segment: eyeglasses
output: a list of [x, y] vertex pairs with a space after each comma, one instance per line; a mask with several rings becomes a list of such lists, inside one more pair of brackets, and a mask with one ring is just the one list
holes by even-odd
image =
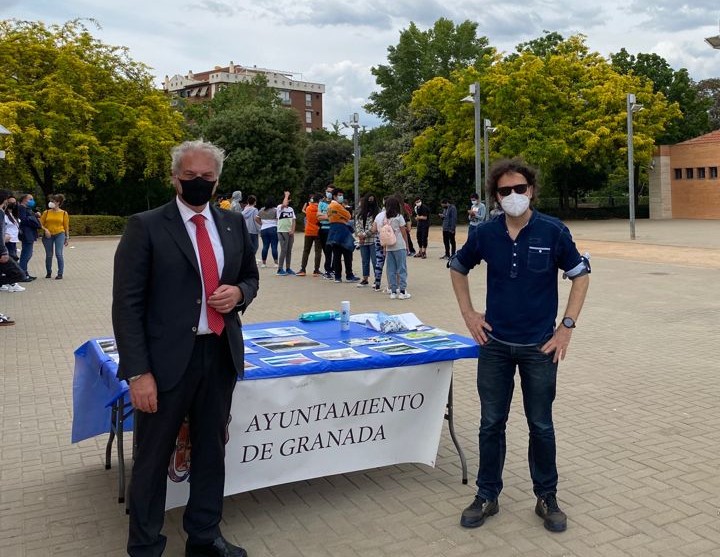
[[508, 186], [498, 187], [497, 192], [500, 196], [505, 197], [510, 195], [513, 191], [518, 194], [523, 194], [527, 191], [529, 184], [525, 183]]

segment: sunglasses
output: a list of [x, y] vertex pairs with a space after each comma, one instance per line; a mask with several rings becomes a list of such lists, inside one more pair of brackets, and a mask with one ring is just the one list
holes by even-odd
[[529, 185], [526, 183], [522, 184], [518, 184], [509, 186], [498, 187], [497, 191], [500, 196], [505, 197], [510, 195], [513, 191], [518, 194], [522, 194], [526, 193]]

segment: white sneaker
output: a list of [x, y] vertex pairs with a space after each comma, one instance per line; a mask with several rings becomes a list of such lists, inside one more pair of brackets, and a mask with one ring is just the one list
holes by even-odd
[[8, 286], [7, 292], [22, 292], [26, 290], [26, 288], [25, 288], [20, 285], [16, 283], [12, 284], [6, 286]]
[[267, 266], [264, 262], [262, 265], [261, 263], [261, 268], [266, 268]]
[[393, 291], [390, 295], [390, 299], [397, 299], [398, 295], [394, 292]]
[[4, 284], [0, 286], [0, 291], [4, 291], [5, 292], [9, 291], [9, 286], [11, 285], [5, 284]]
[[402, 292], [398, 294], [398, 299], [407, 299], [411, 298], [411, 294], [408, 292], [402, 293]]

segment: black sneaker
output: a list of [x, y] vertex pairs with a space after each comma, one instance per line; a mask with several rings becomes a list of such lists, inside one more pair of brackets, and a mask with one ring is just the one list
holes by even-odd
[[489, 501], [484, 499], [479, 496], [476, 496], [472, 504], [462, 511], [460, 525], [467, 528], [475, 528], [481, 526], [487, 517], [497, 514], [499, 511], [499, 506], [497, 500], [493, 501]]
[[544, 519], [544, 527], [551, 532], [564, 532], [567, 528], [567, 515], [558, 507], [557, 499], [555, 494], [549, 494], [538, 498], [535, 510], [536, 514]]

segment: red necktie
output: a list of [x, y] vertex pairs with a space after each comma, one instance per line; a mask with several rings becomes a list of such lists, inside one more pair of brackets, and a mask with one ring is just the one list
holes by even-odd
[[[206, 299], [216, 290], [219, 285], [219, 277], [217, 263], [211, 241], [205, 225], [205, 216], [198, 214], [191, 218], [196, 228], [196, 237], [201, 266], [203, 284], [205, 289]], [[208, 326], [215, 334], [220, 335], [224, 328], [224, 323], [223, 316], [213, 308], [206, 305], [207, 313]]]

